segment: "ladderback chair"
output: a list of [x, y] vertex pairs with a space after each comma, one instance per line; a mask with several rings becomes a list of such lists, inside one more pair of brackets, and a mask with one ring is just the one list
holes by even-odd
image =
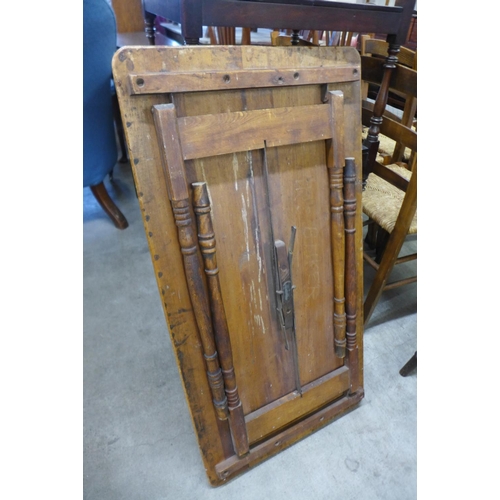
[[[404, 256], [399, 256], [407, 235], [417, 233], [417, 132], [385, 116], [380, 126], [380, 132], [395, 141], [400, 142], [414, 153], [412, 169], [398, 161], [387, 166], [377, 161], [373, 166], [372, 171], [368, 176], [365, 189], [362, 196], [363, 211], [367, 218], [367, 224], [374, 224], [377, 229], [376, 238], [377, 242], [376, 249], [379, 253], [376, 258], [371, 257], [369, 249], [364, 251], [363, 259], [377, 271], [366, 296], [364, 304], [364, 325], [368, 322], [383, 291], [411, 283], [416, 281], [416, 275], [397, 281], [389, 282], [389, 277], [395, 265], [416, 259], [416, 253]], [[363, 124], [369, 124], [372, 113], [370, 109], [363, 107]]]
[[115, 130], [111, 86], [111, 79], [112, 73], [111, 64], [112, 58], [116, 50], [116, 22], [114, 13], [106, 0], [84, 0], [83, 7], [83, 187], [89, 186], [96, 199], [118, 229], [125, 229], [128, 225], [128, 221], [110, 197], [103, 182], [106, 176], [111, 173], [117, 161], [118, 155]]
[[[384, 163], [388, 164], [402, 161], [405, 154], [411, 170], [412, 161], [409, 157], [411, 152], [406, 149], [403, 144], [388, 137], [380, 131], [380, 124], [386, 116], [410, 128], [416, 128], [416, 124], [412, 118], [416, 112], [417, 92], [417, 71], [392, 61], [390, 57], [386, 59], [362, 55], [361, 62], [362, 79], [364, 83], [376, 85], [379, 90], [375, 102], [365, 99], [361, 100], [363, 107], [372, 113], [369, 123], [364, 124], [368, 128], [364, 143], [366, 153], [363, 168], [363, 184], [372, 169], [379, 152], [379, 147], [383, 142], [385, 150], [381, 151], [385, 156]], [[412, 103], [406, 113], [404, 111], [402, 117], [390, 112], [387, 108], [388, 95], [392, 93], [396, 93], [407, 101]]]
[[[416, 95], [399, 92], [395, 89], [391, 89], [388, 96], [388, 104], [395, 108], [392, 113], [387, 107], [383, 113], [402, 123], [408, 127], [416, 126], [417, 99]], [[388, 54], [389, 45], [386, 41], [374, 38], [369, 35], [361, 35], [360, 40], [360, 52], [361, 56], [370, 56], [376, 58], [385, 60]], [[393, 141], [381, 137], [380, 140], [379, 152], [385, 156], [388, 163], [402, 160], [404, 152], [404, 148], [398, 143], [395, 149]], [[398, 60], [398, 64], [417, 71], [417, 52], [402, 46], [397, 54]], [[375, 98], [380, 86], [378, 81], [372, 81], [370, 82], [365, 79], [362, 84], [362, 95], [363, 101], [366, 101], [368, 106], [373, 106], [369, 98]], [[396, 114], [395, 113], [399, 108], [400, 112]], [[374, 79], [379, 80], [381, 76]], [[388, 154], [390, 149], [392, 154]]]

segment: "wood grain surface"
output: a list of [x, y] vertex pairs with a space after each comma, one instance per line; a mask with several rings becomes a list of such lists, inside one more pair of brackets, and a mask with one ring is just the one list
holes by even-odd
[[[345, 272], [333, 262], [329, 164], [331, 154], [354, 158], [355, 173], [354, 196], [361, 207], [361, 149], [360, 60], [355, 48], [312, 47], [204, 46], [198, 47], [126, 47], [117, 52], [112, 65], [144, 225], [159, 290], [188, 405], [209, 481], [216, 486], [310, 433], [355, 405], [363, 395], [362, 330], [362, 228], [359, 210], [353, 215], [354, 234], [350, 252], [357, 266], [350, 276], [355, 295], [357, 345], [355, 350], [357, 387], [352, 390], [350, 365], [334, 353], [334, 271]], [[174, 205], [179, 202], [194, 225], [192, 184], [205, 183], [211, 211], [212, 229], [217, 241], [218, 288], [224, 308], [238, 390], [250, 444], [249, 454], [235, 453], [229, 420], [218, 420], [206, 371], [207, 342], [199, 328], [190, 279], [200, 280], [200, 292], [209, 304], [209, 288], [197, 234], [191, 235], [197, 250], [189, 256], [191, 278], [187, 273], [184, 237], [176, 225]], [[277, 314], [272, 251], [275, 239], [289, 243], [292, 225], [297, 228], [293, 257], [294, 317], [302, 398], [296, 391], [293, 356], [285, 344]], [[290, 74], [299, 71], [304, 84], [276, 84], [263, 87], [243, 85], [239, 88], [198, 90], [200, 76], [216, 71], [256, 73], [271, 68]], [[338, 146], [331, 147], [330, 105], [324, 100], [330, 90], [342, 94], [344, 111], [343, 154]], [[131, 93], [130, 75], [156, 75], [164, 71], [163, 83], [148, 93]], [[167, 109], [171, 124], [157, 135], [152, 108]], [[306, 74], [336, 74], [336, 68], [349, 68], [351, 79], [315, 80]], [[167, 76], [169, 72], [183, 73], [183, 91], [173, 92]], [[270, 133], [263, 134], [258, 125], [264, 115], [271, 117]], [[214, 309], [206, 313], [214, 326]], [[245, 143], [244, 150], [233, 147], [240, 141]], [[275, 440], [279, 435], [285, 436], [277, 446]], [[215, 146], [214, 136], [222, 137]]]

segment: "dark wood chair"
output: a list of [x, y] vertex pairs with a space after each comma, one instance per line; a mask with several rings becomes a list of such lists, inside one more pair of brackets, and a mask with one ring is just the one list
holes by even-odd
[[[407, 235], [417, 233], [417, 155], [417, 132], [386, 116], [380, 124], [380, 132], [396, 142], [401, 143], [413, 153], [411, 170], [408, 165], [401, 162], [395, 162], [388, 165], [375, 161], [368, 176], [363, 196], [363, 212], [368, 217], [367, 224], [376, 226], [376, 234], [371, 234], [367, 240], [368, 246], [375, 246], [376, 258], [371, 257], [369, 249], [364, 252], [364, 260], [377, 271], [366, 296], [364, 304], [364, 325], [368, 322], [383, 291], [417, 281], [415, 276], [392, 282], [388, 281], [394, 266], [415, 259], [417, 254], [399, 256]], [[368, 126], [373, 116], [372, 110], [363, 107], [363, 123]], [[374, 239], [376, 244], [372, 245]]]
[[[388, 96], [387, 103], [397, 114], [386, 108], [383, 113], [397, 121], [401, 121], [405, 126], [409, 127], [416, 126], [416, 122], [417, 100], [416, 96], [403, 94], [394, 90], [390, 90]], [[360, 38], [359, 50], [362, 56], [370, 56], [385, 60], [388, 54], [389, 44], [384, 40], [373, 38], [373, 36], [364, 34]], [[399, 161], [403, 159], [404, 149], [400, 143], [394, 150], [394, 145], [392, 141], [388, 141], [384, 138], [380, 138], [379, 153], [385, 155], [388, 160], [393, 156], [398, 159], [391, 161]], [[398, 64], [417, 70], [417, 52], [405, 47], [401, 47], [398, 54]], [[380, 86], [373, 82], [369, 82], [365, 80], [362, 85], [362, 98], [366, 101], [376, 99]], [[387, 141], [390, 145], [386, 145]]]
[[[368, 130], [364, 139], [365, 153], [363, 181], [365, 182], [368, 175], [371, 171], [380, 149], [381, 142], [385, 143], [385, 158], [383, 162], [387, 164], [402, 161], [405, 150], [402, 144], [398, 143], [394, 149], [391, 145], [396, 144], [391, 139], [380, 135], [380, 124], [386, 116], [408, 127], [416, 128], [417, 82], [417, 71], [409, 67], [398, 63], [396, 58], [399, 54], [398, 50], [394, 55], [393, 50], [389, 44], [385, 44], [390, 53], [385, 59], [361, 54], [363, 86], [373, 85], [378, 89], [375, 98], [375, 102], [365, 95], [363, 97], [363, 107], [372, 113], [369, 124], [367, 124]], [[396, 109], [390, 110], [387, 105], [391, 94], [397, 95], [401, 103], [400, 114], [395, 114]], [[407, 159], [410, 163], [408, 168], [411, 168], [411, 160]]]
[[[417, 254], [399, 256], [407, 235], [417, 231], [417, 145], [416, 122], [417, 85], [416, 54], [404, 48], [380, 41], [369, 41], [365, 38], [362, 42], [362, 72], [365, 88], [371, 83], [376, 85], [377, 91], [374, 103], [367, 100], [368, 95], [363, 95], [363, 124], [369, 129], [363, 145], [364, 157], [364, 176], [363, 211], [367, 215], [368, 231], [365, 241], [369, 247], [376, 250], [375, 260], [370, 256], [368, 251], [363, 251], [363, 258], [377, 271], [364, 301], [364, 326], [368, 323], [381, 295], [384, 291], [417, 281], [415, 276], [388, 283], [389, 278], [394, 266], [415, 259]], [[402, 116], [392, 116], [386, 107], [391, 92], [403, 101]], [[401, 369], [400, 375], [406, 377], [417, 368], [417, 351], [411, 358]], [[395, 148], [383, 158], [379, 154], [380, 138], [386, 138]], [[402, 163], [406, 147], [411, 150], [406, 164]], [[406, 65], [396, 63], [401, 52], [403, 52], [401, 59]]]

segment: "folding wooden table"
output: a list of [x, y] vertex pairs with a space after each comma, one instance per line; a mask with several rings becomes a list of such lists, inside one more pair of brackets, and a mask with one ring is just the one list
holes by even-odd
[[183, 47], [124, 47], [116, 53], [112, 66], [143, 220], [159, 291], [197, 439], [210, 483], [217, 486], [320, 428], [359, 403], [363, 396], [362, 330], [361, 118], [360, 93], [360, 59], [356, 49], [348, 47], [187, 46]]

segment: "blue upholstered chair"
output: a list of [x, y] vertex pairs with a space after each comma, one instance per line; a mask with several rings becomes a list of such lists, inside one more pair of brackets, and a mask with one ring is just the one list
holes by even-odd
[[83, 7], [83, 187], [89, 186], [97, 201], [112, 220], [116, 227], [123, 229], [128, 226], [127, 220], [109, 196], [103, 181], [107, 175], [111, 173], [117, 161], [117, 150], [111, 89], [111, 79], [112, 75], [111, 62], [116, 49], [116, 19], [113, 11], [107, 0], [84, 0]]

